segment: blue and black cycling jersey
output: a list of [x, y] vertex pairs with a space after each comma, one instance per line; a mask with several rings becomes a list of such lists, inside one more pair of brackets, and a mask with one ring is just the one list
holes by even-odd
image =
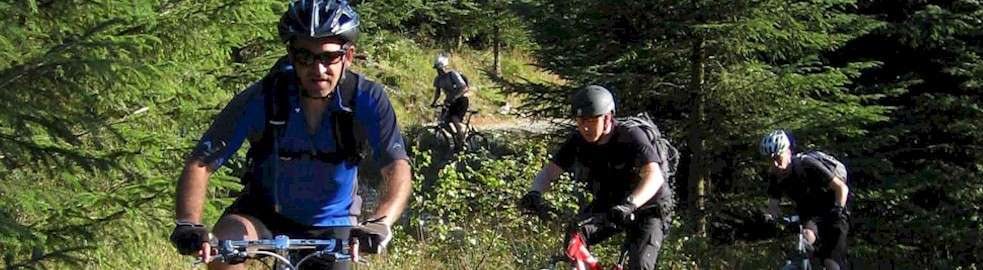
[[[360, 198], [357, 194], [357, 163], [347, 160], [332, 162], [309, 158], [288, 158], [278, 157], [265, 159], [260, 178], [262, 190], [249, 190], [250, 195], [265, 199], [274, 204], [278, 213], [299, 223], [312, 226], [352, 226], [360, 211]], [[325, 111], [320, 126], [313, 134], [307, 132], [306, 116], [300, 104], [299, 85], [294, 74], [286, 84], [278, 84], [276, 91], [286, 90], [289, 109], [286, 123], [277, 137], [279, 152], [302, 153], [333, 153], [338, 151], [334, 132], [335, 124], [332, 115], [347, 109], [353, 112], [355, 125], [359, 127], [358, 138], [367, 140], [373, 151], [373, 156], [382, 167], [400, 159], [408, 159], [395, 113], [382, 85], [368, 80], [356, 73], [347, 73], [348, 80], [356, 80], [353, 108], [346, 108], [339, 95], [333, 95], [337, 102], [331, 102]], [[193, 156], [208, 165], [213, 171], [217, 169], [235, 153], [246, 139], [253, 145], [259, 143], [267, 126], [266, 97], [263, 90], [263, 83], [257, 82], [235, 97], [216, 118], [195, 149]], [[288, 62], [282, 62], [273, 72], [285, 70], [292, 75], [293, 69]]]

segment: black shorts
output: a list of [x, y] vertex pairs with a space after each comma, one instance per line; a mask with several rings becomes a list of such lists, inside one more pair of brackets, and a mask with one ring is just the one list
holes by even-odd
[[[226, 209], [222, 216], [232, 214], [250, 216], [255, 218], [261, 222], [273, 235], [285, 235], [292, 239], [349, 239], [350, 235], [351, 227], [323, 227], [311, 226], [298, 223], [275, 212], [271, 205], [260, 203], [245, 196], [236, 199], [234, 203]], [[321, 269], [344, 270], [352, 269], [352, 264], [349, 262], [336, 263], [312, 259], [310, 263], [305, 262], [300, 269]], [[338, 246], [335, 251], [340, 251], [343, 246]], [[298, 253], [301, 257], [310, 253]]]
[[842, 267], [846, 265], [847, 245], [847, 235], [849, 231], [849, 225], [846, 219], [842, 219], [832, 220], [827, 218], [815, 217], [807, 218], [803, 225], [804, 228], [814, 231], [817, 235], [817, 243], [815, 257], [821, 259], [831, 259], [835, 261]]
[[444, 114], [444, 121], [446, 122], [459, 123], [463, 122], [465, 116], [468, 110], [469, 106], [469, 98], [462, 96], [452, 101], [448, 106], [447, 110]]

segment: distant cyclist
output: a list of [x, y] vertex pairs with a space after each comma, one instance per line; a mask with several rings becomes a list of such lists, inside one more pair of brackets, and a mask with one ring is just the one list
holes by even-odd
[[[358, 35], [359, 17], [345, 0], [299, 0], [291, 3], [279, 22], [279, 34], [287, 53], [265, 77], [236, 96], [215, 119], [187, 160], [177, 188], [176, 201], [176, 224], [170, 239], [181, 254], [209, 257], [209, 231], [202, 223], [202, 210], [205, 203], [208, 180], [212, 173], [235, 154], [245, 140], [249, 140], [244, 190], [213, 227], [215, 236], [220, 240], [237, 240], [266, 238], [282, 234], [291, 238], [348, 239], [353, 236], [363, 240], [360, 244], [376, 247], [369, 252], [381, 252], [392, 237], [390, 226], [400, 217], [411, 191], [411, 175], [406, 152], [394, 111], [382, 85], [368, 80], [350, 69]], [[357, 176], [363, 138], [371, 146], [385, 180], [378, 206], [365, 222], [358, 223], [362, 199], [357, 195]], [[351, 263], [323, 262], [318, 269], [351, 269]], [[209, 263], [209, 269], [244, 269], [243, 264]], [[355, 130], [365, 131], [355, 136]]]
[[447, 123], [453, 133], [457, 146], [461, 148], [464, 144], [467, 130], [463, 122], [469, 107], [469, 100], [467, 96], [470, 90], [468, 82], [465, 76], [460, 73], [449, 68], [449, 63], [450, 59], [448, 54], [441, 53], [434, 59], [433, 68], [437, 70], [437, 75], [434, 79], [433, 83], [435, 90], [433, 100], [430, 105], [435, 107], [442, 92], [446, 95], [444, 99], [445, 111], [442, 113], [440, 121]]
[[614, 118], [615, 106], [613, 97], [607, 89], [592, 85], [579, 90], [573, 97], [572, 104], [577, 130], [570, 135], [536, 177], [531, 189], [519, 202], [519, 206], [530, 212], [541, 212], [546, 205], [541, 195], [550, 188], [552, 181], [558, 178], [563, 171], [581, 170], [586, 172], [580, 180], [586, 180], [594, 200], [580, 209], [577, 220], [589, 220], [593, 217], [602, 217], [579, 227], [588, 245], [597, 244], [622, 231], [626, 232], [625, 240], [628, 245], [629, 269], [655, 269], [662, 241], [669, 232], [671, 212], [668, 206], [672, 201], [672, 191], [660, 166], [663, 156], [651, 142], [646, 132], [641, 127], [624, 125]]
[[827, 269], [833, 270], [845, 268], [845, 258], [847, 251], [846, 237], [849, 231], [847, 205], [849, 191], [845, 167], [833, 158], [821, 152], [794, 153], [790, 135], [782, 130], [777, 130], [765, 135], [760, 144], [760, 152], [771, 159], [771, 169], [769, 174], [768, 197], [768, 210], [769, 218], [780, 217], [779, 203], [783, 193], [794, 201], [803, 225], [804, 234], [807, 242], [811, 245], [819, 241], [818, 249], [813, 253], [815, 257], [821, 259]]

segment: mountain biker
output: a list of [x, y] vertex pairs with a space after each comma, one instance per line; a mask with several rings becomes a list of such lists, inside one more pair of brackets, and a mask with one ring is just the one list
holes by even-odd
[[563, 171], [585, 171], [580, 178], [587, 181], [588, 187], [593, 195], [593, 201], [581, 207], [578, 216], [578, 220], [596, 216], [603, 216], [602, 222], [591, 222], [579, 228], [589, 245], [594, 245], [621, 231], [625, 231], [629, 257], [629, 269], [655, 269], [662, 240], [666, 237], [670, 224], [671, 214], [664, 210], [664, 204], [671, 199], [671, 188], [666, 184], [663, 171], [657, 163], [659, 155], [657, 148], [652, 145], [645, 132], [638, 127], [630, 127], [620, 124], [614, 119], [615, 104], [611, 93], [603, 87], [591, 85], [579, 90], [573, 97], [572, 101], [577, 130], [570, 135], [536, 177], [531, 189], [519, 202], [520, 207], [528, 211], [542, 211], [545, 206], [542, 196]]
[[771, 169], [769, 173], [768, 198], [768, 214], [770, 219], [781, 216], [779, 205], [782, 194], [788, 195], [794, 202], [803, 225], [803, 232], [807, 242], [811, 245], [818, 239], [820, 243], [814, 253], [815, 257], [820, 258], [827, 269], [836, 270], [845, 265], [846, 245], [846, 237], [849, 229], [848, 222], [847, 201], [849, 189], [845, 181], [819, 159], [812, 155], [794, 153], [792, 149], [793, 145], [789, 134], [782, 130], [776, 130], [763, 137], [760, 146], [760, 152], [771, 158]]
[[458, 147], [464, 146], [466, 131], [463, 121], [469, 107], [469, 100], [467, 96], [470, 89], [469, 84], [462, 74], [449, 68], [449, 54], [441, 53], [434, 59], [433, 68], [437, 70], [437, 75], [434, 79], [433, 83], [435, 90], [431, 106], [435, 106], [442, 92], [445, 94], [444, 103], [446, 110], [441, 116], [440, 122], [449, 123]]
[[[207, 261], [209, 256], [209, 231], [201, 224], [208, 179], [248, 139], [250, 144], [248, 172], [243, 178], [245, 188], [232, 205], [228, 207], [214, 227], [214, 236], [221, 240], [265, 239], [282, 233], [292, 238], [345, 239], [355, 236], [367, 237], [377, 244], [377, 252], [382, 251], [392, 236], [390, 226], [399, 218], [411, 191], [411, 175], [403, 140], [392, 106], [382, 86], [350, 70], [358, 35], [359, 17], [345, 0], [295, 0], [282, 16], [278, 27], [279, 37], [286, 46], [287, 55], [278, 62], [266, 77], [236, 96], [216, 118], [188, 158], [176, 191], [176, 224], [170, 239], [181, 254], [189, 255], [197, 254]], [[360, 127], [372, 149], [384, 178], [380, 203], [366, 222], [358, 223], [356, 219], [360, 214], [361, 198], [357, 194], [357, 178], [358, 160], [353, 153], [361, 153], [344, 138], [354, 138], [355, 126]], [[243, 269], [243, 265], [212, 262], [209, 269]], [[328, 269], [350, 269], [350, 263], [331, 263]]]

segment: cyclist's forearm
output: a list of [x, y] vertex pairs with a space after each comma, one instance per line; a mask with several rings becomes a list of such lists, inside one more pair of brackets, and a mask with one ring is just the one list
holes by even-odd
[[548, 191], [551, 185], [552, 181], [559, 177], [562, 172], [562, 168], [555, 164], [551, 162], [544, 166], [536, 177], [533, 184], [532, 191], [538, 191], [544, 193]]
[[436, 103], [439, 99], [441, 90], [439, 89], [435, 89], [433, 97], [431, 104], [436, 104]]
[[457, 93], [457, 95], [451, 100], [466, 96], [469, 92], [470, 88], [468, 87], [466, 87]]
[[387, 224], [392, 225], [398, 220], [404, 209], [412, 190], [411, 170], [407, 160], [401, 159], [392, 162], [381, 170], [384, 180], [381, 192], [382, 196], [379, 205], [370, 219], [377, 219], [381, 217], [385, 217], [382, 221]]
[[178, 183], [176, 194], [176, 219], [183, 221], [195, 223], [201, 223], [201, 215], [206, 195], [207, 185], [208, 179], [211, 173], [205, 163], [195, 160], [189, 160], [186, 164]]
[[849, 190], [848, 186], [840, 179], [835, 176], [831, 182], [831, 187], [835, 194], [835, 199], [837, 204], [841, 206], [846, 206], [847, 197]]
[[642, 167], [640, 171], [641, 183], [631, 192], [631, 203], [637, 207], [642, 205], [654, 196], [665, 182], [661, 169], [658, 164], [654, 162], [650, 162]]

